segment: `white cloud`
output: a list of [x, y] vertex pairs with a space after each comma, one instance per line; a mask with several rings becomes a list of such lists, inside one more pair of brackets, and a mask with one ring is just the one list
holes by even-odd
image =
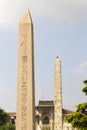
[[86, 75], [87, 77], [87, 62], [85, 62], [81, 63], [75, 70], [75, 73], [76, 75], [81, 77], [82, 76]]
[[15, 24], [13, 23], [17, 23], [20, 17], [23, 12], [23, 10], [27, 7], [29, 7], [33, 15], [33, 17], [37, 17], [38, 16], [42, 17], [46, 18], [45, 17], [57, 20], [64, 21], [73, 22], [73, 21], [75, 22], [81, 20], [87, 20], [87, 1], [85, 0], [65, 0], [67, 1], [61, 0], [24, 0], [26, 1], [20, 0], [17, 1], [13, 0], [0, 0], [0, 26], [4, 27], [5, 26], [10, 26]]

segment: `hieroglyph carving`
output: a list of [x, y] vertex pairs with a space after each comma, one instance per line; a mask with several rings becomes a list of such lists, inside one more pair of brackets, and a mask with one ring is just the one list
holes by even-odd
[[22, 36], [23, 38], [22, 39], [22, 43], [21, 41], [20, 45], [22, 52], [22, 59], [21, 57], [22, 61], [22, 65], [21, 69], [22, 67], [21, 81], [22, 81], [21, 84], [21, 98], [22, 96], [21, 101], [22, 99], [21, 104], [21, 122], [22, 122], [21, 126], [21, 130], [26, 130], [27, 123], [26, 125], [27, 121], [26, 122], [27, 111], [27, 49], [26, 40], [26, 36]]

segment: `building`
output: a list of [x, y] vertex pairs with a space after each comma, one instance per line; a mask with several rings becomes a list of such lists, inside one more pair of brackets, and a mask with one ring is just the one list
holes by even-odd
[[[45, 127], [45, 130], [54, 130], [54, 101], [52, 100], [46, 101], [48, 100], [43, 101], [45, 100], [40, 100], [38, 104], [35, 108], [35, 130], [43, 130]], [[64, 122], [64, 120], [63, 121], [63, 130], [76, 130], [72, 128], [71, 124]], [[64, 119], [64, 116], [69, 114], [73, 113], [73, 111], [65, 109], [62, 109], [63, 119]], [[12, 123], [14, 123], [15, 122], [16, 124], [16, 113], [14, 112], [10, 112], [12, 113], [9, 113], [11, 117]]]
[[[35, 119], [36, 130], [43, 130], [45, 128], [47, 130], [54, 130], [54, 101], [39, 101], [38, 107], [37, 105], [35, 108], [35, 118], [36, 120]], [[74, 130], [71, 125], [72, 124], [67, 123], [63, 121], [63, 130]], [[62, 109], [62, 113], [63, 117], [64, 120], [64, 116], [72, 113], [73, 111], [68, 110], [66, 109]]]

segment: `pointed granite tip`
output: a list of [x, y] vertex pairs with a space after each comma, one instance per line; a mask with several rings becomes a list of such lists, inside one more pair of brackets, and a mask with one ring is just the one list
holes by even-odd
[[24, 13], [20, 21], [20, 23], [32, 23], [32, 21], [30, 13], [28, 8], [27, 8]]

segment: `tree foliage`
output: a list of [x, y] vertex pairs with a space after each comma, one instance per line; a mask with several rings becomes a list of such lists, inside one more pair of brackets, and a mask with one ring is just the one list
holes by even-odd
[[50, 126], [46, 125], [42, 126], [41, 130], [50, 130]]
[[10, 115], [6, 113], [3, 109], [0, 108], [0, 130], [15, 130], [15, 124], [14, 126], [11, 122], [11, 118]]
[[[85, 103], [78, 104], [76, 107], [76, 112], [74, 112], [71, 114], [64, 117], [64, 120], [67, 121], [67, 122], [72, 124], [72, 127], [77, 128], [79, 130], [87, 130], [87, 102], [83, 102]], [[85, 86], [82, 90], [87, 96], [87, 80], [85, 80], [82, 82], [86, 85]]]
[[4, 110], [0, 108], [0, 126], [4, 125], [8, 122], [10, 122], [10, 117]]
[[15, 125], [11, 124], [13, 123], [8, 122], [8, 123], [2, 126], [0, 126], [0, 130], [15, 130]]
[[82, 82], [86, 85], [85, 86], [82, 90], [87, 96], [87, 80], [85, 80]]

